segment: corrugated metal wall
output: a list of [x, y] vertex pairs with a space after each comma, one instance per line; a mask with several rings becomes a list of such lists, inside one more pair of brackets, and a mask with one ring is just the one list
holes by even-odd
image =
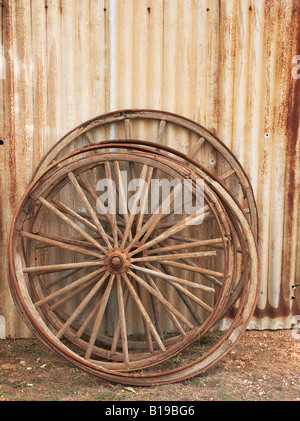
[[[6, 259], [9, 228], [14, 210], [40, 159], [59, 138], [74, 127], [92, 117], [110, 111], [127, 108], [152, 108], [173, 112], [195, 120], [217, 135], [238, 157], [250, 177], [258, 203], [260, 226], [259, 244], [262, 264], [261, 289], [257, 310], [249, 328], [287, 328], [291, 326], [292, 315], [300, 314], [300, 288], [292, 291], [292, 285], [300, 283], [299, 180], [300, 167], [299, 128], [300, 71], [295, 56], [300, 54], [300, 0], [37, 0], [3, 0], [0, 8], [1, 20], [0, 78], [1, 84], [0, 133], [3, 142], [0, 146], [1, 162], [0, 205], [1, 237], [0, 314], [6, 317], [7, 336], [27, 336], [28, 332], [15, 310], [7, 284], [8, 268]], [[181, 143], [175, 138], [171, 146], [183, 150]]]

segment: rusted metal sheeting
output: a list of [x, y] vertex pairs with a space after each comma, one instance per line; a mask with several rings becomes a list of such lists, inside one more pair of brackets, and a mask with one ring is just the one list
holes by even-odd
[[[25, 0], [21, 1], [5, 0], [1, 8], [1, 93], [4, 106], [0, 106], [1, 152], [0, 217], [1, 221], [1, 255], [6, 256], [9, 227], [13, 212], [41, 157], [65, 133], [85, 120], [115, 109], [134, 108], [160, 109], [183, 115], [201, 124], [221, 138], [239, 159], [251, 179], [259, 209], [260, 234], [259, 243], [262, 269], [261, 292], [256, 313], [249, 328], [289, 328], [293, 315], [300, 314], [300, 288], [293, 290], [292, 286], [300, 281], [299, 231], [299, 112], [300, 82], [293, 57], [300, 53], [300, 10], [298, 0], [273, 1], [269, 0], [176, 0], [85, 0]], [[1, 260], [0, 314], [6, 317], [7, 336], [28, 336], [27, 330], [16, 314], [7, 285], [7, 261]], [[188, 144], [181, 144], [180, 132], [174, 132], [172, 147], [186, 153]], [[210, 158], [214, 166], [218, 165], [218, 154]], [[141, 137], [147, 138], [141, 127]]]

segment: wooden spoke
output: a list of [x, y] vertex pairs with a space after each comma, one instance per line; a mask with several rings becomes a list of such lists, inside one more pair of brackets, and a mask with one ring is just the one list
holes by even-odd
[[[80, 183], [83, 187], [91, 196], [94, 201], [95, 205], [97, 202], [97, 205], [101, 210], [104, 216], [98, 215], [97, 213], [97, 217], [101, 223], [105, 221], [105, 218], [112, 227], [112, 223], [113, 224], [111, 215], [107, 211], [105, 207], [101, 201], [99, 200], [98, 202], [98, 197], [96, 192], [90, 184], [87, 179], [83, 174], [79, 174], [78, 178]], [[120, 238], [122, 237], [122, 233], [117, 226], [117, 231]], [[109, 238], [111, 242], [113, 240]]]
[[[197, 142], [193, 148], [188, 155], [188, 158], [193, 159], [195, 159], [194, 158], [198, 152], [202, 147], [204, 144], [206, 140], [205, 138], [201, 137], [200, 136]], [[187, 161], [188, 165], [190, 165], [190, 163], [191, 162]]]
[[234, 174], [235, 174], [235, 170], [231, 169], [221, 175], [217, 177], [219, 178], [219, 180], [223, 181], [225, 180]]
[[118, 303], [119, 319], [119, 323], [121, 334], [122, 348], [124, 357], [124, 361], [125, 363], [129, 363], [129, 358], [128, 347], [127, 338], [126, 323], [125, 312], [124, 299], [122, 286], [121, 281], [121, 277], [117, 275], [117, 293]]
[[164, 216], [166, 211], [173, 202], [178, 194], [181, 192], [182, 187], [179, 182], [172, 190], [169, 197], [165, 198], [164, 200], [154, 213], [138, 232], [137, 232], [135, 236], [128, 246], [127, 245], [126, 251], [129, 251], [139, 240], [144, 235], [143, 241], [145, 241], [151, 234]]
[[[164, 307], [164, 309], [168, 315], [175, 327], [179, 333], [183, 338], [187, 335], [174, 313], [168, 307]], [[152, 303], [156, 304], [153, 306], [154, 314], [158, 313], [155, 320], [158, 328], [159, 326], [160, 328], [160, 320], [158, 310], [158, 305], [157, 305], [159, 300], [152, 294], [151, 295]], [[159, 289], [149, 274], [143, 273], [142, 274], [148, 284], [152, 286], [154, 290], [158, 292], [160, 295], [160, 291]], [[188, 323], [186, 326], [192, 326], [192, 324], [186, 319]], [[159, 331], [161, 338], [163, 338], [162, 333], [164, 333]]]
[[[118, 161], [113, 161], [113, 165], [117, 182], [119, 198], [120, 203], [119, 204], [120, 210], [121, 208], [121, 213], [124, 219], [126, 224], [128, 223], [128, 212], [127, 201], [122, 179], [120, 170], [120, 166]], [[130, 230], [129, 234], [129, 238], [132, 239], [132, 234]]]
[[76, 178], [72, 172], [71, 171], [68, 175], [80, 198], [85, 206], [93, 221], [97, 228], [99, 233], [102, 237], [106, 244], [109, 249], [113, 248], [112, 247], [107, 235], [104, 229], [95, 212], [81, 187]]
[[56, 335], [57, 338], [59, 339], [70, 326], [88, 304], [90, 301], [98, 291], [103, 284], [106, 279], [109, 275], [107, 271], [87, 295], [84, 299], [76, 309], [69, 317], [68, 319], [63, 325]]
[[[133, 268], [137, 270], [142, 272], [147, 273], [150, 275], [154, 275], [167, 280], [171, 282], [175, 282], [192, 288], [199, 289], [203, 290], [203, 291], [211, 293], [215, 293], [215, 289], [210, 287], [205, 286], [203, 285], [188, 281], [184, 279], [170, 275], [168, 275], [162, 272], [158, 272], [154, 270], [147, 268], [134, 265], [131, 264], [131, 268]], [[161, 263], [168, 264], [169, 264], [169, 262], [164, 261]], [[150, 267], [149, 263], [147, 266]]]
[[176, 234], [181, 231], [187, 228], [187, 226], [191, 225], [202, 219], [204, 216], [205, 218], [206, 213], [202, 214], [202, 210], [198, 210], [190, 216], [179, 222], [175, 225], [156, 237], [152, 240], [148, 242], [147, 242], [130, 253], [129, 252], [129, 256], [131, 256], [149, 248], [158, 243], [165, 240], [172, 235]]
[[134, 258], [131, 258], [131, 262], [144, 262], [159, 261], [176, 259], [177, 260], [183, 258], [196, 258], [201, 257], [216, 256], [216, 252], [214, 251], [205, 251], [203, 252], [197, 252], [185, 253], [171, 254], [156, 256], [150, 256]]
[[[162, 340], [164, 339], [164, 335], [161, 321], [159, 308], [158, 305], [158, 299], [152, 294], [150, 294], [150, 296], [155, 323], [158, 333]], [[152, 286], [155, 289], [160, 293], [157, 286], [156, 285], [152, 279], [149, 274], [142, 273], [146, 281], [149, 284], [153, 283]]]
[[192, 272], [196, 272], [201, 274], [205, 274], [217, 277], [222, 278], [224, 277], [224, 273], [214, 271], [196, 266], [193, 266], [189, 264], [187, 264], [176, 262], [169, 260], [164, 260], [161, 262], [167, 265], [179, 268], [184, 270], [188, 270]]
[[[138, 275], [131, 271], [129, 271], [129, 274], [135, 279], [147, 290], [163, 304], [163, 306], [179, 319], [188, 327], [192, 330], [194, 328], [193, 324], [186, 319], [176, 308], [165, 299], [154, 282], [153, 281], [150, 275], [151, 274], [146, 273], [147, 279], [151, 282], [151, 286], [140, 277]], [[178, 323], [175, 324], [178, 325]]]
[[[116, 351], [118, 344], [119, 337], [121, 332], [121, 325], [125, 320], [126, 322], [126, 317], [125, 313], [129, 298], [129, 291], [126, 285], [125, 286], [123, 295], [123, 299], [124, 309], [119, 314], [118, 320], [117, 323], [113, 337], [111, 346], [111, 350], [110, 351], [113, 355]], [[123, 322], [122, 317], [123, 311], [125, 316], [124, 320]], [[121, 282], [121, 277], [120, 280]]]
[[98, 258], [100, 258], [104, 255], [85, 249], [69, 244], [65, 243], [55, 240], [39, 235], [35, 234], [30, 234], [32, 233], [22, 231], [20, 234], [21, 236], [32, 240], [41, 242], [49, 244], [53, 246], [65, 249], [79, 253], [91, 256]]
[[[125, 138], [127, 139], [131, 139], [131, 123], [130, 119], [125, 119], [124, 122], [125, 134]], [[131, 179], [136, 179], [136, 175], [135, 170], [134, 163], [130, 161], [129, 163], [129, 167]]]
[[[156, 230], [160, 230], [172, 227], [174, 226], [174, 221], [170, 221], [165, 223], [159, 224], [156, 228]], [[205, 212], [205, 216], [203, 216], [203, 220], [202, 222], [210, 220], [215, 218], [215, 217], [210, 211], [206, 211], [208, 212]], [[205, 208], [208, 209], [208, 207]]]
[[[187, 308], [194, 319], [198, 325], [202, 325], [202, 321], [197, 312], [193, 306], [189, 298], [179, 290], [177, 288], [177, 293]], [[169, 275], [172, 275], [167, 266], [160, 262], [161, 263], [159, 263], [165, 273]]]
[[[203, 272], [202, 270], [201, 275], [203, 276], [211, 282], [220, 287], [222, 287], [223, 283], [224, 282], [222, 282], [213, 276]], [[180, 258], [181, 261], [186, 264], [193, 267], [193, 268], [197, 268], [192, 270], [194, 272], [198, 272], [199, 268], [198, 265], [186, 258]], [[171, 253], [176, 253], [176, 251], [171, 251]], [[164, 268], [166, 268], [166, 267], [164, 264]], [[209, 246], [212, 247], [212, 245]], [[160, 262], [159, 262], [160, 264], [162, 263]]]
[[39, 201], [45, 206], [52, 212], [55, 214], [66, 223], [79, 233], [87, 240], [94, 245], [99, 249], [105, 253], [106, 252], [106, 248], [102, 246], [91, 236], [69, 218], [61, 212], [52, 204], [42, 197], [39, 197]]
[[140, 207], [139, 213], [137, 218], [136, 231], [136, 233], [140, 231], [142, 227], [144, 214], [145, 212], [148, 199], [148, 193], [150, 189], [150, 185], [153, 172], [153, 167], [149, 167], [147, 173], [145, 181], [146, 181], [147, 188], [146, 188], [142, 197], [140, 201], [141, 202]]
[[70, 269], [81, 268], [85, 268], [95, 266], [101, 266], [103, 265], [103, 261], [98, 260], [100, 261], [90, 261], [71, 263], [64, 264], [48, 265], [41, 266], [25, 267], [23, 269], [23, 273], [50, 273], [68, 270]]
[[[147, 346], [148, 351], [151, 353], [153, 353], [154, 349], [152, 340], [151, 333], [150, 329], [144, 317], [142, 320], [143, 322], [145, 335]], [[136, 283], [136, 290], [139, 298], [144, 308], [146, 308], [145, 300], [143, 292], [139, 283]]]
[[[213, 312], [213, 308], [212, 308], [189, 291], [177, 282], [170, 282], [170, 280], [166, 278], [163, 278], [168, 282], [172, 284], [172, 286], [173, 286], [184, 294], [188, 296], [191, 300], [198, 304], [209, 312], [211, 313]], [[160, 275], [166, 275], [160, 271], [152, 266], [148, 264], [152, 272], [152, 276], [164, 277]]]
[[[97, 214], [99, 221], [107, 225], [111, 225], [109, 221], [105, 216], [100, 216], [102, 215]], [[85, 212], [79, 211], [76, 212], [76, 213], [84, 218], [88, 220], [91, 219], [90, 215]], [[120, 220], [118, 220], [118, 224], [122, 225], [120, 226], [125, 226], [124, 222]]]
[[80, 338], [85, 331], [85, 330], [96, 314], [101, 304], [101, 300], [100, 302], [97, 301], [93, 308], [88, 315], [75, 335], [76, 338]]
[[66, 273], [65, 273], [60, 277], [54, 277], [56, 278], [52, 281], [45, 284], [44, 285], [46, 289], [49, 289], [54, 286], [60, 283], [66, 279], [79, 271], [83, 269], [84, 268], [76, 268], [71, 270]]
[[104, 271], [104, 269], [100, 269], [98, 270], [93, 272], [75, 281], [56, 291], [40, 300], [33, 304], [36, 308], [41, 306], [71, 290], [93, 279], [98, 276], [98, 275]]
[[124, 120], [125, 130], [125, 135], [126, 139], [131, 139], [131, 124], [130, 119], [126, 119]]
[[88, 130], [85, 134], [85, 136], [89, 143], [91, 144], [95, 143], [94, 139], [90, 132]]
[[93, 231], [99, 235], [99, 232], [96, 226], [89, 221], [90, 220], [87, 220], [92, 218], [88, 215], [81, 212], [81, 214], [77, 212], [76, 212], [66, 205], [61, 202], [55, 198], [52, 199], [52, 204], [53, 204], [64, 213], [69, 215], [71, 216]]
[[196, 242], [183, 242], [185, 243], [175, 245], [162, 247], [146, 251], [148, 255], [153, 254], [158, 254], [163, 253], [168, 251], [173, 252], [171, 251], [182, 250], [187, 248], [191, 248], [201, 246], [210, 246], [214, 244], [222, 243], [222, 238], [215, 238], [215, 239], [195, 241]]
[[[36, 233], [39, 235], [43, 237], [43, 238], [47, 238], [53, 240], [59, 241], [63, 243], [69, 244], [81, 247], [81, 248], [96, 249], [95, 246], [88, 242], [83, 239], [85, 238], [68, 238], [63, 236], [51, 234], [43, 233]], [[49, 244], [48, 245], [43, 247], [44, 246], [36, 245], [35, 247], [36, 249], [48, 247], [53, 247], [51, 246], [53, 245]], [[101, 237], [92, 237], [96, 239]]]
[[149, 327], [149, 328], [161, 351], [165, 351], [166, 349], [157, 332], [147, 312], [139, 298], [137, 293], [133, 287], [130, 281], [125, 273], [122, 276], [126, 283], [127, 287], [139, 309], [143, 318], [146, 322]]
[[[139, 187], [139, 191], [135, 194], [135, 198], [132, 205], [132, 209], [130, 210], [130, 214], [127, 222], [125, 228], [122, 241], [120, 248], [122, 249], [124, 248], [130, 231], [135, 217], [138, 205], [141, 195], [143, 191], [143, 185]], [[147, 174], [148, 166], [144, 165], [141, 172], [140, 176], [140, 180], [145, 182], [145, 178]]]
[[104, 314], [107, 304], [112, 288], [115, 275], [111, 274], [108, 284], [103, 295], [101, 299], [101, 301], [94, 324], [90, 338], [88, 346], [86, 351], [85, 356], [86, 359], [90, 358], [95, 343], [96, 337], [100, 327]]
[[[116, 208], [115, 198], [113, 192], [113, 182], [111, 172], [110, 163], [106, 161], [105, 164], [105, 169], [106, 177], [109, 181], [108, 191], [109, 199], [110, 203], [114, 203]], [[118, 247], [118, 239], [117, 226], [116, 215], [113, 211], [111, 215], [112, 224], [111, 222], [112, 231], [114, 242], [114, 247]]]
[[162, 143], [163, 136], [165, 131], [166, 123], [166, 121], [165, 120], [161, 120], [159, 126], [157, 137], [157, 143], [160, 144]]
[[58, 307], [60, 306], [74, 297], [78, 295], [82, 292], [87, 289], [96, 282], [97, 278], [96, 276], [95, 278], [94, 278], [85, 284], [75, 289], [76, 290], [68, 294], [64, 297], [59, 300], [50, 306], [51, 310], [53, 310]]

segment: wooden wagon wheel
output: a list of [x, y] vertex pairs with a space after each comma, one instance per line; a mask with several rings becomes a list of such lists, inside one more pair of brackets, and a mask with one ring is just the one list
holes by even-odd
[[[138, 252], [144, 250], [134, 250], [135, 244], [139, 244], [132, 239], [127, 246], [127, 236], [129, 240], [129, 234], [130, 230], [126, 232], [126, 225], [123, 237], [120, 249], [118, 248], [117, 229], [119, 228], [115, 224], [115, 234], [112, 228], [114, 239], [105, 237], [105, 232], [102, 230], [103, 240], [107, 239], [106, 244], [108, 245], [109, 241], [113, 240], [112, 244], [113, 248], [108, 249], [104, 257], [104, 267], [107, 271], [103, 274], [101, 269], [97, 270], [78, 279], [73, 283], [63, 287], [45, 296], [40, 280], [37, 274], [49, 271], [53, 272], [69, 268], [71, 269], [78, 268], [78, 263], [68, 265], [64, 264], [62, 269], [61, 265], [45, 265], [37, 267], [34, 265], [36, 258], [34, 243], [37, 241], [59, 247], [64, 248], [96, 258], [100, 257], [99, 251], [94, 251], [83, 249], [85, 243], [81, 240], [77, 240], [76, 246], [73, 242], [62, 243], [62, 239], [52, 234], [40, 233], [40, 226], [43, 219], [44, 212], [46, 208], [51, 210], [56, 215], [63, 216], [58, 209], [66, 211], [67, 206], [52, 197], [53, 193], [58, 193], [53, 186], [58, 185], [61, 191], [62, 184], [66, 184], [66, 180], [73, 183], [73, 185], [83, 200], [87, 199], [75, 176], [73, 174], [79, 169], [73, 162], [57, 171], [53, 172], [52, 177], [48, 176], [47, 182], [35, 189], [30, 189], [30, 196], [40, 201], [44, 206], [39, 208], [34, 218], [34, 222], [31, 227], [31, 232], [21, 230], [21, 237], [29, 240], [29, 245], [27, 245], [27, 263], [29, 267], [25, 268], [23, 272], [33, 274], [30, 278], [35, 297], [35, 307], [42, 307], [44, 311], [48, 316], [51, 314], [49, 318], [53, 325], [57, 328], [58, 321], [51, 312], [53, 308], [57, 307], [58, 303], [65, 302], [66, 297], [52, 304], [52, 308], [48, 308], [48, 303], [59, 297], [64, 293], [68, 292], [76, 286], [76, 296], [82, 289], [82, 284], [85, 282], [91, 284], [91, 292], [95, 283], [95, 275], [100, 276], [103, 282], [110, 276], [110, 281], [106, 287], [103, 297], [106, 297], [100, 302], [107, 304], [107, 300], [113, 284], [113, 276], [116, 276], [118, 284], [118, 292], [120, 287], [120, 280], [119, 276], [123, 277], [128, 288], [139, 304], [139, 298], [128, 282], [128, 278], [126, 273], [129, 268], [129, 273], [132, 278], [136, 280], [144, 287], [153, 294], [158, 301], [162, 302], [172, 319], [178, 329], [181, 336], [179, 342], [177, 337], [170, 340], [166, 340], [166, 345], [172, 344], [166, 351], [165, 346], [158, 336], [154, 326], [151, 330], [151, 322], [149, 317], [146, 312], [144, 315], [147, 322], [145, 330], [146, 334], [150, 334], [149, 329], [156, 340], [160, 350], [157, 352], [153, 351], [151, 341], [148, 340], [148, 354], [131, 355], [132, 360], [136, 360], [129, 364], [127, 360], [124, 368], [124, 363], [118, 365], [101, 362], [102, 366], [112, 367], [115, 369], [122, 369], [126, 368], [135, 369], [143, 367], [147, 364], [157, 364], [161, 359], [165, 359], [167, 356], [172, 355], [182, 348], [186, 343], [191, 341], [191, 333], [187, 334], [180, 325], [176, 317], [182, 322], [187, 324], [186, 327], [190, 329], [194, 336], [199, 334], [199, 329], [195, 330], [191, 322], [166, 301], [160, 293], [150, 276], [166, 279], [171, 284], [176, 282], [176, 287], [181, 293], [183, 292], [188, 296], [184, 299], [184, 303], [188, 305], [189, 310], [193, 311], [196, 320], [199, 325], [199, 319], [188, 300], [191, 299], [209, 312], [213, 313], [213, 309], [195, 295], [190, 293], [185, 287], [198, 288], [208, 293], [214, 292], [213, 288], [202, 285], [193, 284], [189, 281], [159, 271], [149, 263], [155, 260], [159, 260], [164, 267], [173, 266], [178, 266], [178, 263], [173, 261], [169, 262], [168, 260], [173, 260], [174, 255], [153, 256], [156, 252], [156, 249], [152, 247], [152, 256], [143, 257], [134, 257]], [[96, 338], [95, 333], [97, 329], [95, 328], [92, 332], [89, 343], [80, 340], [80, 335], [76, 337], [68, 332], [65, 336], [84, 347], [86, 351], [85, 355], [86, 357], [93, 352], [97, 355], [102, 357], [123, 360], [129, 356], [124, 354], [124, 350], [122, 354], [100, 349], [89, 345], [94, 344]], [[229, 255], [229, 272], [225, 275], [215, 271], [198, 268], [194, 266], [188, 267], [188, 265], [183, 265], [185, 270], [195, 271], [212, 277], [222, 288], [222, 293], [219, 298], [226, 293], [228, 298], [230, 290], [230, 280], [233, 276], [229, 274], [234, 265]], [[144, 231], [145, 235], [143, 236], [144, 240], [148, 239], [151, 233], [151, 227], [153, 230], [153, 221], [157, 224], [163, 218], [162, 214], [155, 215], [151, 222], [143, 224], [140, 219], [141, 213], [137, 215], [137, 224], [141, 223], [141, 227]], [[201, 256], [211, 256], [215, 254], [215, 251], [206, 252], [200, 251], [188, 253], [184, 253], [175, 256], [176, 258], [185, 257], [193, 258]], [[140, 249], [149, 249], [150, 245], [157, 246], [160, 242], [160, 236], [162, 241], [169, 236], [162, 234], [156, 238], [145, 244], [141, 244]], [[59, 338], [71, 324], [74, 320], [77, 313], [73, 312], [67, 320], [67, 324], [63, 324], [59, 330]], [[145, 160], [148, 157], [144, 154], [139, 157], [144, 169], [143, 176], [146, 180], [146, 174], [152, 173], [153, 169], [145, 166]], [[102, 163], [106, 161], [105, 168], [109, 172], [108, 163], [112, 156], [101, 154]], [[175, 224], [175, 229], [173, 234], [182, 231], [182, 225], [188, 221], [184, 217], [184, 221], [180, 221], [181, 224]], [[124, 265], [124, 268], [119, 267], [121, 261], [131, 257], [131, 267]], [[91, 164], [91, 157], [85, 158], [85, 166], [81, 168], [95, 167], [94, 163]], [[80, 266], [90, 267], [95, 265], [95, 261], [81, 263]], [[218, 243], [214, 239], [200, 242], [202, 246], [205, 244], [211, 244]], [[85, 238], [93, 242], [88, 244], [97, 248], [97, 243], [85, 234]], [[136, 262], [140, 262], [146, 260], [144, 268], [136, 266]], [[98, 302], [88, 316], [89, 318], [91, 314], [96, 315]], [[87, 187], [87, 181], [83, 174], [79, 174], [79, 178], [82, 183], [84, 179]], [[120, 155], [116, 158], [121, 161], [126, 160], [126, 155]], [[224, 278], [224, 285], [222, 286], [221, 282], [214, 278], [215, 277]], [[103, 252], [105, 245], [98, 244], [98, 249]], [[210, 211], [211, 204], [205, 206], [207, 215]], [[30, 212], [34, 209], [33, 204], [29, 210], [31, 220], [34, 215]], [[141, 273], [146, 275], [146, 282], [140, 277]], [[230, 232], [227, 227], [225, 234], [229, 238]], [[74, 295], [74, 291], [66, 296], [68, 299]], [[103, 315], [104, 305], [98, 311]], [[172, 250], [178, 250], [178, 245], [171, 247]], [[169, 158], [164, 164], [163, 168], [165, 169], [169, 161]], [[227, 224], [224, 218], [224, 215], [220, 214], [223, 218], [223, 224]], [[165, 247], [162, 251], [170, 250], [170, 247]], [[174, 167], [176, 163], [172, 163], [173, 173], [174, 175]], [[140, 302], [139, 310], [144, 309]], [[155, 168], [159, 170], [160, 166], [156, 164]], [[83, 235], [82, 229], [76, 228]], [[71, 228], [75, 228], [74, 224], [71, 224]], [[78, 330], [82, 332], [82, 325]], [[153, 354], [149, 358], [149, 351]], [[90, 208], [91, 213], [90, 215], [92, 218], [93, 213]], [[189, 169], [186, 174], [191, 174]], [[131, 219], [131, 226], [132, 228], [133, 219]], [[67, 214], [71, 214], [70, 208]], [[128, 347], [126, 344], [126, 350], [128, 353]], [[217, 202], [215, 196], [213, 201]], [[90, 221], [87, 225], [91, 227]], [[179, 264], [179, 268], [183, 266], [182, 264]], [[81, 216], [80, 221], [84, 221]], [[138, 274], [134, 271], [142, 272]], [[124, 312], [124, 308], [119, 310]], [[67, 219], [69, 224], [72, 222]], [[192, 248], [195, 249], [195, 243]], [[57, 284], [57, 278], [54, 283]], [[204, 328], [204, 322], [201, 327]], [[81, 161], [79, 165], [83, 165]], [[66, 217], [62, 219], [66, 221]], [[63, 281], [59, 278], [59, 282]], [[71, 172], [70, 168], [74, 169]], [[140, 237], [135, 236], [140, 240]], [[227, 248], [227, 243], [224, 247]], [[47, 307], [43, 308], [44, 304]], [[121, 344], [124, 348], [124, 343]], [[113, 163], [118, 162], [114, 160]], [[148, 280], [149, 285], [146, 284]], [[151, 159], [147, 159], [151, 162]], [[217, 210], [220, 212], [220, 208]], [[222, 240], [220, 238], [218, 242]], [[81, 248], [78, 246], [81, 244]], [[191, 247], [191, 244], [187, 246]], [[99, 326], [97, 324], [93, 326]], [[125, 247], [125, 252], [123, 251]], [[159, 320], [158, 318], [157, 325]], [[96, 224], [94, 230], [95, 231]]]
[[[29, 192], [28, 195], [24, 198], [23, 203], [17, 213], [12, 230], [10, 246], [10, 266], [12, 277], [11, 288], [15, 299], [18, 306], [25, 315], [25, 319], [38, 336], [49, 346], [53, 348], [57, 351], [83, 368], [92, 373], [108, 379], [112, 381], [119, 381], [126, 382], [130, 384], [150, 384], [149, 382], [157, 384], [162, 382], [175, 381], [197, 373], [198, 367], [195, 371], [194, 367], [192, 370], [192, 374], [187, 374], [188, 367], [177, 370], [173, 373], [170, 372], [159, 375], [130, 375], [126, 372], [125, 376], [118, 374], [111, 370], [105, 370], [104, 366], [101, 361], [101, 366], [97, 365], [95, 361], [91, 362], [88, 358], [82, 358], [79, 354], [73, 353], [68, 349], [66, 349], [48, 329], [45, 325], [37, 323], [40, 317], [35, 308], [30, 301], [31, 297], [28, 297], [28, 289], [27, 291], [25, 282], [19, 282], [20, 272], [20, 257], [22, 253], [18, 248], [20, 244], [17, 244], [16, 231], [15, 232], [17, 226], [18, 231], [23, 224], [24, 220], [22, 213], [24, 209], [24, 204], [28, 198]], [[253, 277], [257, 275], [257, 269], [255, 270], [257, 264], [255, 252], [255, 242], [249, 233], [250, 229], [246, 232], [248, 236], [248, 243], [253, 246], [250, 250]], [[226, 196], [226, 192], [223, 192], [226, 198], [226, 206], [231, 205], [231, 209], [237, 209], [240, 213], [240, 210], [230, 196]], [[180, 347], [174, 348], [172, 344], [169, 348], [170, 352], [166, 356], [167, 358], [177, 352]], [[251, 312], [253, 308], [253, 296], [248, 306], [246, 314], [249, 318], [249, 307]], [[60, 176], [60, 173], [67, 169], [63, 167], [52, 176], [53, 178]], [[50, 181], [49, 188], [47, 193], [51, 196], [51, 192], [53, 191], [53, 184], [51, 184], [51, 180], [47, 180]], [[252, 290], [256, 291], [255, 286], [258, 287], [254, 277], [252, 284]], [[161, 157], [156, 157], [156, 160], [161, 160], [160, 162], [167, 166], [167, 160], [163, 161]], [[117, 255], [119, 256], [112, 255], [111, 257], [119, 261], [123, 256]], [[105, 291], [108, 291], [112, 284], [108, 281]], [[65, 183], [66, 175], [59, 179], [60, 182]], [[243, 212], [241, 212], [240, 219], [246, 218]], [[30, 195], [34, 194], [31, 186], [30, 190]], [[243, 221], [246, 226], [248, 222], [247, 219]], [[224, 308], [216, 307], [220, 311], [224, 310]], [[161, 349], [159, 350], [161, 355], [165, 352]], [[218, 185], [218, 192], [223, 190]], [[213, 359], [210, 355], [210, 364]], [[30, 203], [30, 210], [34, 209], [31, 205]], [[16, 274], [16, 268], [18, 271], [18, 277]], [[244, 308], [241, 304], [241, 312]], [[135, 363], [133, 365], [133, 369], [136, 368]], [[173, 168], [176, 163], [172, 163]], [[156, 361], [157, 356], [153, 357]], [[66, 174], [71, 173], [68, 170]], [[119, 263], [115, 262], [117, 267]], [[242, 327], [244, 328], [244, 323], [242, 323]], [[215, 348], [219, 351], [221, 344], [219, 348]], [[199, 333], [196, 328], [195, 332]], [[153, 363], [147, 362], [148, 365]], [[14, 257], [16, 252], [16, 260]], [[246, 300], [246, 296], [244, 292], [244, 296]], [[245, 226], [242, 227], [245, 231]], [[227, 346], [228, 349], [228, 342], [226, 342]], [[30, 240], [29, 244], [33, 242]], [[123, 353], [123, 359], [124, 357], [124, 351]], [[189, 340], [186, 341], [188, 344]]]
[[98, 116], [82, 124], [71, 131], [56, 143], [43, 158], [35, 174], [36, 175], [42, 171], [55, 160], [63, 156], [70, 151], [70, 147], [74, 150], [82, 146], [96, 143], [100, 141], [121, 138], [145, 140], [157, 143], [165, 146], [174, 145], [174, 138], [180, 146], [180, 150], [195, 161], [205, 166], [212, 175], [216, 176], [221, 184], [230, 190], [233, 196], [237, 198], [248, 216], [255, 233], [258, 234], [258, 219], [255, 199], [252, 187], [248, 177], [242, 166], [236, 157], [218, 137], [196, 122], [176, 114], [162, 111], [143, 109], [130, 109], [112, 112]]

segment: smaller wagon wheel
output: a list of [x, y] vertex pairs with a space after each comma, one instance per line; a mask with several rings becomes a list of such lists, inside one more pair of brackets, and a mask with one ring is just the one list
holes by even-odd
[[[199, 241], [198, 245], [186, 243], [170, 246], [163, 244], [169, 237], [183, 231], [187, 223], [201, 216], [195, 212], [189, 216], [167, 224], [164, 231], [155, 238], [151, 238], [151, 234], [164, 218], [163, 207], [170, 198], [166, 197], [158, 208], [158, 213], [150, 217], [145, 223], [143, 219], [146, 196], [138, 195], [132, 203], [134, 207], [140, 204], [140, 211], [135, 218], [135, 213], [125, 214], [123, 224], [116, 220], [108, 221], [111, 226], [111, 233], [104, 229], [102, 225], [103, 219], [98, 217], [87, 197], [87, 192], [92, 193], [87, 175], [87, 171], [99, 169], [99, 160], [108, 180], [112, 180], [112, 166], [118, 175], [119, 162], [128, 163], [129, 170], [131, 161], [137, 163], [141, 166], [140, 179], [150, 182], [154, 169], [172, 176], [183, 176], [177, 170], [183, 166], [172, 162], [168, 169], [169, 158], [163, 162], [143, 154], [136, 155], [128, 161], [127, 154], [111, 153], [77, 160], [53, 171], [42, 185], [37, 184], [31, 189], [28, 212], [32, 223], [29, 230], [22, 227], [21, 238], [27, 238], [26, 251], [27, 266], [22, 272], [28, 274], [33, 292], [35, 309], [41, 309], [58, 332], [56, 336], [59, 340], [63, 335], [73, 343], [84, 349], [85, 360], [93, 356], [118, 361], [113, 363], [101, 361], [101, 365], [115, 370], [136, 369], [155, 364], [177, 353], [200, 334], [199, 326], [208, 326], [200, 318], [193, 304], [206, 311], [211, 319], [222, 310], [217, 303], [221, 301], [225, 302], [231, 290], [232, 272], [234, 267], [233, 254], [229, 241], [230, 231], [227, 218], [215, 195], [206, 188], [207, 204], [202, 206], [205, 210], [204, 217], [214, 214], [223, 221], [219, 225], [221, 233], [219, 238]], [[134, 301], [143, 319], [147, 346], [146, 352], [131, 353], [125, 333], [125, 301], [129, 295]], [[115, 334], [112, 338], [110, 351], [96, 345], [97, 334], [114, 286], [116, 290], [120, 322], [116, 324]], [[93, 259], [83, 262], [40, 264], [36, 265], [37, 254], [36, 242], [85, 255]], [[209, 258], [216, 255], [216, 250], [200, 251], [202, 246], [224, 242], [227, 273], [176, 262], [180, 258], [192, 259], [204, 257]], [[168, 273], [168, 267], [173, 267], [208, 277], [211, 284], [216, 284], [220, 290], [219, 299], [214, 302], [215, 308], [211, 306], [192, 291], [199, 290], [207, 297], [216, 292], [214, 288], [195, 281], [188, 280]], [[40, 232], [46, 210], [53, 214], [82, 236], [80, 240], [67, 238], [51, 233]], [[90, 216], [85, 218], [57, 198], [59, 193], [63, 198], [62, 189], [70, 185], [83, 202]], [[167, 282], [178, 294], [194, 320], [191, 322], [186, 315], [171, 304], [162, 294], [157, 278]], [[164, 340], [160, 323], [158, 303], [174, 325], [180, 335]], [[60, 313], [55, 314], [54, 310], [71, 299], [80, 297], [80, 303], [65, 321]], [[66, 276], [56, 277], [57, 272], [69, 270], [67, 274], [86, 267], [94, 270], [65, 285]], [[143, 289], [152, 295], [152, 311], [155, 321], [154, 326], [143, 297]], [[88, 313], [78, 329], [73, 322], [92, 303]], [[101, 237], [100, 241], [71, 220], [71, 216]], [[93, 326], [87, 342], [80, 338], [91, 320]], [[183, 247], [189, 249], [186, 253], [172, 254]], [[101, 292], [101, 299], [93, 302], [97, 292]], [[122, 352], [117, 352], [120, 335]], [[51, 280], [47, 279], [47, 274], [54, 274], [55, 278]], [[60, 284], [58, 289], [50, 290], [56, 284]], [[46, 250], [48, 260], [52, 251]], [[184, 175], [192, 174], [188, 168]], [[165, 271], [157, 268], [158, 263]], [[156, 249], [161, 242], [163, 247]], [[176, 187], [171, 191], [176, 193]]]

